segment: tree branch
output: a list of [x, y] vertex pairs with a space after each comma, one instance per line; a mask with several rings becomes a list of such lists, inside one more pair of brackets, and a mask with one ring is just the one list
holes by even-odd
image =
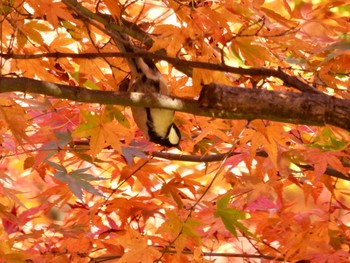
[[16, 54], [0, 53], [0, 57], [7, 59], [28, 59], [51, 58], [64, 58], [68, 57], [73, 58], [84, 58], [88, 59], [113, 57], [134, 58], [134, 57], [149, 58], [158, 61], [162, 60], [167, 62], [178, 68], [189, 68], [192, 70], [187, 70], [186, 74], [191, 77], [193, 68], [198, 68], [231, 73], [250, 76], [271, 77], [275, 77], [283, 81], [285, 85], [307, 93], [321, 93], [321, 92], [300, 80], [298, 77], [289, 75], [280, 69], [258, 68], [246, 68], [234, 67], [222, 64], [216, 64], [205, 62], [193, 61], [189, 61], [143, 50], [139, 50], [138, 52], [129, 53], [117, 52], [91, 53], [84, 53], [80, 54], [74, 53], [63, 53], [59, 52], [36, 54]]
[[[216, 154], [203, 155], [179, 154], [163, 151], [146, 151], [144, 155], [149, 155], [153, 157], [169, 160], [177, 161], [194, 162], [200, 163], [219, 162], [224, 160], [225, 158], [240, 154], [243, 152], [220, 153]], [[324, 173], [326, 175], [345, 180], [350, 181], [350, 174], [348, 173], [345, 174], [334, 169], [330, 167], [327, 167]], [[265, 151], [260, 149], [256, 151], [255, 155], [258, 157], [268, 158], [269, 154]], [[314, 166], [305, 164], [301, 165], [297, 164], [293, 163], [298, 166], [302, 169], [308, 171], [314, 171]], [[89, 146], [89, 141], [75, 141], [74, 144], [75, 146], [80, 145]], [[66, 150], [73, 151], [86, 151], [86, 148], [81, 149], [74, 147]], [[343, 167], [350, 167], [350, 163], [342, 162]], [[113, 148], [109, 146], [106, 149], [112, 150]], [[51, 151], [58, 149], [49, 149]]]
[[[149, 154], [154, 157], [168, 159], [166, 160], [171, 160], [191, 162], [216, 162], [224, 160], [227, 156], [227, 153], [218, 154], [214, 154], [202, 156], [193, 155], [177, 154], [169, 152], [158, 151], [154, 151], [150, 153], [146, 152], [144, 153]], [[328, 167], [324, 173], [326, 175], [345, 180], [350, 181], [350, 174], [344, 174], [332, 168]], [[255, 155], [259, 157], [267, 158], [268, 156], [267, 152], [263, 150], [258, 150]], [[294, 164], [303, 169], [309, 171], [314, 171], [314, 167], [311, 165], [300, 165]], [[229, 155], [231, 156], [241, 154], [241, 152], [234, 152]], [[345, 166], [348, 165], [345, 163], [341, 163]]]
[[[206, 252], [202, 252], [203, 256], [206, 257], [219, 257], [232, 258], [236, 258], [245, 259], [243, 258], [250, 259], [263, 259], [277, 261], [285, 261], [285, 259], [283, 258], [278, 258], [271, 256], [260, 254], [235, 253], [226, 253]], [[109, 261], [114, 259], [118, 259], [122, 257], [121, 255], [111, 255], [107, 256], [101, 256], [94, 258], [92, 258], [94, 263], [95, 262], [97, 263]], [[178, 252], [177, 250], [171, 249], [173, 250], [169, 250], [165, 251], [161, 250], [159, 251], [162, 252], [169, 254], [177, 254]], [[180, 252], [182, 253], [181, 254], [189, 255], [193, 255], [193, 252], [189, 250], [184, 250]]]
[[228, 115], [235, 116], [235, 118], [252, 120], [253, 119], [263, 119], [282, 122], [322, 126], [330, 124], [350, 131], [350, 101], [341, 99], [323, 94], [284, 92], [255, 89], [239, 88], [212, 83], [203, 86], [201, 92], [199, 100], [199, 108], [206, 108], [210, 111], [217, 117], [224, 118]]
[[0, 93], [17, 91], [25, 93], [33, 93], [51, 96], [81, 102], [128, 106], [151, 107], [169, 109], [181, 112], [190, 113], [195, 115], [228, 119], [245, 119], [249, 120], [258, 119], [263, 119], [282, 122], [322, 126], [330, 124], [350, 131], [350, 101], [340, 99], [323, 94], [300, 93], [271, 91], [256, 89], [251, 89], [212, 84], [203, 86], [199, 101], [187, 99], [175, 98], [157, 94], [127, 93], [119, 93], [111, 91], [91, 90], [85, 88], [59, 84], [20, 77], [18, 78], [0, 77]]

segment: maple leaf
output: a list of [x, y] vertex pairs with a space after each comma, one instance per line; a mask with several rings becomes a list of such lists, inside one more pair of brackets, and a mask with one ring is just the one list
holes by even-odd
[[[53, 138], [48, 136], [48, 141], [44, 143], [43, 144], [39, 149], [39, 150], [35, 157], [27, 158], [25, 163], [25, 167], [28, 168], [32, 167], [39, 168], [44, 162], [48, 161], [51, 157], [60, 152], [61, 149], [63, 148], [72, 141], [71, 134], [68, 132], [64, 132], [54, 131], [54, 137]], [[31, 165], [33, 166], [28, 166]]]
[[60, 20], [74, 21], [75, 20], [71, 13], [66, 11], [65, 5], [63, 3], [59, 2], [40, 0], [31, 0], [27, 1], [29, 2], [31, 6], [35, 11], [35, 15], [39, 17], [43, 17], [44, 14], [46, 18], [55, 29], [58, 25]]
[[15, 262], [13, 263], [25, 262], [27, 257], [29, 256], [24, 253], [24, 252], [14, 248], [14, 241], [10, 239], [6, 239], [8, 240], [3, 240], [5, 241], [0, 240], [0, 256], [2, 261], [5, 262]]
[[341, 249], [340, 249], [332, 253], [324, 253], [316, 255], [312, 257], [312, 262], [323, 263], [330, 263], [349, 262], [350, 254], [348, 251], [345, 251]]
[[83, 194], [82, 190], [84, 190], [93, 194], [98, 195], [102, 195], [95, 187], [88, 182], [86, 181], [91, 181], [104, 180], [104, 178], [97, 178], [94, 176], [85, 172], [90, 169], [90, 167], [86, 168], [77, 169], [77, 170], [70, 172], [67, 171], [66, 168], [58, 164], [48, 161], [47, 163], [52, 167], [56, 169], [57, 171], [54, 175], [55, 178], [67, 184], [70, 189], [73, 193], [75, 195], [80, 199], [82, 200], [83, 198]]
[[[182, 208], [183, 207], [183, 203], [181, 199], [186, 199], [190, 200], [191, 198], [185, 193], [187, 189], [188, 190], [194, 195], [196, 194], [196, 190], [195, 186], [202, 186], [199, 182], [194, 180], [195, 176], [190, 175], [188, 176], [183, 177], [178, 173], [174, 172], [174, 178], [172, 179], [168, 182], [163, 184], [161, 191], [162, 194], [170, 194], [178, 206], [178, 208]], [[183, 191], [180, 189], [182, 188], [186, 189]]]
[[155, 213], [159, 213], [160, 206], [149, 200], [149, 198], [137, 196], [128, 199], [124, 198], [116, 198], [108, 204], [108, 208], [107, 211], [112, 211], [117, 212], [119, 217], [122, 224], [126, 223], [130, 217], [134, 217], [136, 214], [141, 216], [146, 221], [151, 217], [155, 217]]
[[26, 129], [28, 124], [27, 117], [26, 113], [22, 107], [11, 100], [7, 100], [1, 99], [0, 102], [1, 105], [0, 110], [0, 119], [4, 119], [7, 126], [9, 128], [13, 135], [16, 139], [18, 143], [23, 144], [23, 140], [28, 141], [30, 141], [26, 133]]
[[137, 148], [129, 147], [121, 147], [122, 151], [122, 153], [129, 166], [132, 166], [133, 161], [134, 157], [138, 157], [142, 159], [147, 159], [148, 157], [144, 152]]
[[313, 139], [312, 143], [306, 145], [311, 148], [318, 148], [324, 151], [328, 151], [343, 150], [347, 149], [350, 143], [349, 142], [346, 138], [342, 137], [343, 138], [338, 138], [336, 135], [333, 130], [328, 127], [326, 127], [321, 130], [321, 132]]
[[14, 205], [10, 213], [4, 211], [3, 207], [0, 207], [0, 214], [2, 218], [2, 224], [5, 231], [9, 234], [17, 232], [19, 229], [20, 222], [18, 218], [17, 217], [17, 209]]
[[124, 263], [137, 263], [139, 262], [152, 263], [162, 255], [157, 249], [153, 247], [148, 245], [147, 237], [142, 235], [138, 232], [132, 229], [128, 229], [124, 235], [117, 239], [118, 243], [122, 245], [123, 247], [129, 250], [117, 261]]
[[66, 237], [62, 242], [61, 247], [66, 249], [67, 251], [77, 253], [88, 253], [92, 249], [91, 245], [92, 245], [91, 239], [82, 234], [76, 233], [75, 232], [73, 237]]
[[171, 25], [160, 25], [162, 26], [157, 26], [154, 31], [154, 33], [158, 35], [158, 36], [155, 40], [153, 45], [151, 49], [151, 51], [155, 51], [160, 50], [166, 48], [167, 52], [170, 56], [176, 56], [185, 41], [186, 36], [183, 34], [184, 32], [181, 28]]
[[121, 7], [112, 0], [105, 0], [104, 2], [113, 16], [114, 17], [117, 19], [119, 18], [121, 13], [122, 13]]
[[[239, 40], [235, 40], [233, 43], [232, 48], [236, 53], [241, 54], [243, 60], [244, 60], [250, 65], [258, 66], [262, 66], [266, 59], [270, 59], [271, 57], [267, 48], [262, 45], [258, 43], [254, 43], [254, 39], [252, 38], [240, 38]], [[257, 57], [256, 54], [260, 54]]]
[[[12, 89], [20, 92], [2, 93], [0, 100], [0, 225], [0, 261], [9, 262], [41, 261], [54, 262], [116, 261], [121, 262], [204, 262], [209, 253], [222, 253], [230, 245], [230, 253], [241, 253], [241, 262], [251, 256], [283, 258], [294, 262], [302, 259], [325, 263], [349, 261], [348, 240], [349, 185], [345, 177], [335, 179], [331, 171], [349, 174], [350, 132], [331, 126], [323, 128], [311, 126], [307, 114], [298, 117], [300, 124], [279, 123], [274, 111], [264, 116], [269, 120], [257, 120], [255, 115], [239, 117], [239, 110], [232, 106], [239, 118], [247, 118], [251, 121], [214, 119], [209, 109], [201, 108], [199, 112], [207, 117], [188, 114], [186, 102], [177, 114], [176, 121], [183, 135], [181, 156], [175, 149], [166, 149], [165, 159], [148, 157], [141, 150], [158, 151], [161, 147], [133, 144], [135, 124], [130, 125], [131, 113], [122, 106], [89, 104], [84, 102], [92, 92], [122, 91], [121, 85], [134, 80], [124, 57], [109, 57], [120, 51], [116, 45], [117, 35], [130, 36], [131, 44], [170, 58], [153, 60], [167, 80], [171, 95], [196, 102], [204, 83], [228, 84], [234, 92], [236, 87], [255, 88], [250, 91], [268, 90], [283, 97], [291, 92], [299, 92], [297, 78], [306, 85], [315, 84], [315, 89], [346, 103], [350, 100], [349, 55], [349, 41], [348, 0], [318, 1], [272, 1], [140, 1], [12, 0], [2, 2], [0, 9], [5, 18], [1, 22], [2, 41], [2, 92]], [[85, 162], [93, 164], [93, 172], [111, 178], [111, 182], [96, 187], [101, 180], [84, 167]], [[322, 115], [326, 106], [337, 106], [332, 104], [310, 107], [310, 113], [319, 112], [319, 122], [331, 120]], [[233, 154], [222, 162], [204, 162], [224, 155], [233, 145], [237, 146]], [[346, 107], [335, 111], [333, 120], [346, 122]], [[212, 182], [212, 174], [219, 166], [223, 168], [224, 180]], [[196, 159], [206, 163], [194, 164], [184, 161], [188, 157], [202, 157], [210, 154], [215, 158]], [[58, 217], [50, 217], [59, 209], [68, 215], [57, 224]], [[83, 146], [74, 143], [74, 138], [87, 138], [90, 144]], [[59, 91], [48, 82], [60, 84], [66, 89], [46, 95], [48, 91]], [[72, 195], [86, 199], [87, 204], [72, 201]], [[128, 52], [129, 59], [140, 62], [141, 58]], [[272, 98], [264, 105], [273, 109], [275, 102]], [[257, 110], [261, 102], [251, 100], [251, 106]], [[232, 187], [233, 196], [221, 193]], [[13, 86], [5, 85], [7, 78], [12, 78]], [[108, 195], [108, 200], [89, 193]], [[80, 92], [76, 86], [84, 87], [88, 92]], [[242, 234], [246, 240], [243, 247], [240, 243]], [[144, 41], [147, 33], [153, 41]], [[62, 99], [69, 93], [72, 100]], [[258, 239], [249, 233], [252, 228]], [[210, 181], [210, 188], [202, 189]], [[32, 80], [39, 84], [31, 87]], [[310, 194], [315, 202], [307, 199]]]
[[[113, 108], [113, 112], [110, 107], [106, 107], [103, 114], [97, 115], [90, 112], [82, 112], [86, 122], [81, 124], [73, 133], [73, 137], [90, 137], [90, 146], [92, 153], [94, 157], [104, 148], [109, 144], [115, 149], [119, 152], [122, 152], [122, 144], [119, 139], [131, 136], [131, 132], [129, 124], [125, 117], [123, 118], [121, 113], [117, 110]], [[113, 120], [116, 118], [117, 122]]]
[[40, 147], [40, 150], [45, 151], [54, 152], [59, 150], [64, 147], [71, 142], [72, 138], [70, 133], [68, 132], [64, 132], [54, 131], [54, 134], [57, 140], [51, 140], [44, 144]]
[[178, 214], [173, 211], [171, 211], [167, 210], [166, 213], [167, 220], [160, 226], [157, 232], [160, 233], [165, 233], [169, 236], [172, 237], [176, 237], [176, 236], [181, 230], [182, 226], [182, 222], [179, 217]]
[[221, 198], [217, 201], [217, 210], [214, 212], [214, 216], [221, 219], [225, 226], [227, 230], [231, 232], [235, 237], [238, 237], [237, 231], [236, 229], [240, 230], [243, 233], [248, 236], [253, 236], [253, 234], [240, 222], [238, 221], [241, 220], [246, 219], [246, 214], [241, 211], [237, 209], [232, 208], [228, 208], [227, 206], [229, 202], [231, 195], [227, 194]]
[[0, 174], [0, 179], [2, 179], [3, 181], [1, 186], [0, 184], [0, 194], [13, 201], [19, 205], [23, 207], [25, 207], [24, 203], [17, 197], [17, 195], [22, 194], [23, 194], [23, 192], [7, 187], [4, 186], [8, 183], [11, 183], [12, 179], [10, 178], [7, 179], [9, 180], [4, 180], [6, 177], [3, 179], [1, 173]]
[[67, 46], [71, 45], [71, 44], [75, 43], [75, 40], [71, 38], [68, 38], [66, 35], [60, 34], [50, 43], [50, 47], [58, 52], [72, 52], [72, 49], [68, 48]]
[[171, 240], [175, 240], [174, 244], [178, 254], [181, 254], [186, 245], [190, 240], [194, 240], [196, 244], [200, 245], [202, 241], [201, 240], [201, 236], [196, 228], [204, 224], [196, 219], [190, 217], [185, 220], [181, 220], [178, 214], [173, 211], [166, 211], [167, 220], [161, 225], [157, 231], [158, 234], [162, 234], [165, 237]]
[[49, 31], [49, 27], [41, 23], [39, 23], [36, 21], [30, 21], [28, 22], [22, 26], [21, 31], [33, 41], [43, 46], [46, 46], [44, 42], [44, 39], [39, 30], [42, 30]]

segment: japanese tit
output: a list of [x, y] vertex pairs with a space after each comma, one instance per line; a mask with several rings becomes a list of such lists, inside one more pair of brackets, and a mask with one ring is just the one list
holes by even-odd
[[181, 137], [180, 132], [177, 126], [173, 123], [174, 111], [154, 108], [150, 108], [132, 107], [132, 111], [133, 117], [136, 123], [140, 129], [146, 136], [149, 140], [153, 142], [161, 145], [167, 147], [173, 147], [178, 145]]
[[[150, 141], [166, 147], [173, 147], [179, 144], [181, 137], [179, 129], [173, 122], [175, 112], [172, 110], [153, 108], [131, 107], [134, 120], [140, 129]], [[138, 73], [132, 79], [130, 83], [129, 90], [131, 91], [147, 93], [149, 92], [153, 93], [157, 93], [165, 95], [169, 95], [168, 87], [163, 77], [154, 64], [153, 61], [147, 61], [146, 59], [136, 58], [134, 61]]]
[[[181, 137], [179, 129], [173, 122], [175, 112], [172, 110], [153, 108], [131, 107], [133, 117], [137, 125], [149, 140], [166, 147], [173, 147], [179, 144]], [[132, 92], [153, 93], [158, 93], [164, 95], [169, 95], [169, 91], [167, 83], [153, 61], [147, 58], [128, 58], [126, 59], [131, 70], [131, 79], [128, 90]], [[126, 52], [135, 52], [135, 48], [127, 36], [121, 34], [119, 39], [114, 39], [121, 51]]]

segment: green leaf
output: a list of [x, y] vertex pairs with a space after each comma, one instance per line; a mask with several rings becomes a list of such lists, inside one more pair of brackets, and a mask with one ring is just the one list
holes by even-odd
[[118, 122], [119, 123], [124, 126], [124, 127], [129, 128], [131, 127], [129, 122], [127, 118], [125, 116], [119, 109], [115, 109], [114, 112], [114, 117]]
[[85, 111], [81, 111], [81, 113], [83, 116], [85, 120], [85, 121], [78, 126], [73, 132], [73, 137], [86, 137], [91, 136], [91, 134], [96, 127], [98, 127], [98, 126], [100, 122], [100, 116], [96, 115], [94, 115], [90, 112]]
[[184, 222], [182, 230], [182, 233], [187, 236], [196, 240], [197, 244], [201, 244], [201, 237], [197, 229], [197, 227], [204, 225], [202, 223], [202, 222], [192, 218], [190, 218]]
[[344, 150], [348, 148], [349, 144], [349, 142], [344, 138], [338, 138], [338, 137], [330, 128], [326, 127], [324, 128], [323, 128], [321, 133], [317, 136], [316, 136], [311, 144], [306, 144], [308, 147], [313, 148], [318, 148], [324, 151], [333, 151]]
[[107, 121], [112, 121], [113, 119], [117, 120], [120, 124], [127, 128], [129, 128], [131, 127], [129, 122], [128, 120], [122, 112], [117, 106], [107, 105], [105, 108], [104, 115], [104, 119], [109, 120]]
[[253, 236], [253, 234], [238, 220], [242, 220], [247, 217], [245, 213], [237, 209], [227, 207], [228, 204], [230, 199], [231, 195], [227, 194], [228, 195], [225, 195], [217, 201], [217, 209], [214, 213], [215, 218], [216, 217], [220, 217], [225, 226], [228, 231], [232, 233], [235, 237], [238, 237], [237, 233], [237, 229], [243, 233], [248, 236]]
[[100, 90], [102, 89], [90, 80], [87, 80], [83, 85], [83, 86], [92, 90]]

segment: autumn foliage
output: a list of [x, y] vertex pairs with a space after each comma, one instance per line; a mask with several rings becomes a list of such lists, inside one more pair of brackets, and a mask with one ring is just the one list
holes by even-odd
[[[283, 0], [186, 1], [46, 0], [2, 0], [0, 7], [1, 54], [0, 59], [0, 262], [284, 262], [348, 262], [350, 258], [350, 174], [350, 132], [335, 126], [316, 126], [308, 122], [308, 116], [299, 116], [300, 122], [272, 118], [262, 120], [235, 112], [237, 119], [204, 109], [194, 110], [203, 85], [212, 83], [237, 88], [274, 91], [279, 96], [292, 92], [308, 95], [312, 93], [335, 97], [346, 101], [350, 99], [350, 6], [348, 0], [313, 1]], [[133, 121], [129, 106], [136, 102], [126, 100], [113, 101], [124, 94], [131, 76], [125, 56], [138, 56], [152, 58], [167, 81], [172, 96], [184, 101], [184, 108], [177, 108], [175, 122], [183, 134], [179, 149], [167, 149], [146, 140]], [[112, 39], [117, 32], [128, 35], [141, 52], [132, 54], [121, 53]], [[263, 102], [273, 113], [274, 101]]]

